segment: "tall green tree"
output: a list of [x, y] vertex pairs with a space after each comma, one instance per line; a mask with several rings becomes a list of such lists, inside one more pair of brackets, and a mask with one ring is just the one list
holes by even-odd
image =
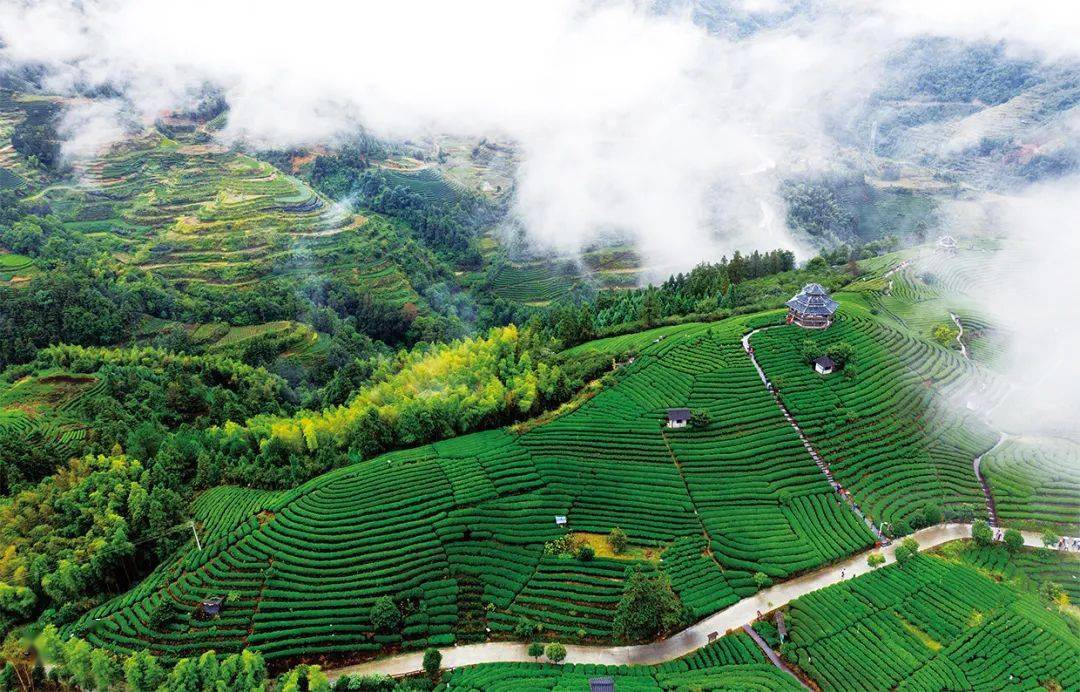
[[165, 680], [165, 673], [157, 658], [145, 650], [134, 652], [124, 661], [124, 675], [128, 688], [133, 692], [154, 692]]
[[99, 690], [107, 690], [115, 684], [119, 677], [119, 666], [115, 658], [106, 649], [94, 649], [91, 653], [91, 669], [95, 687]]
[[[202, 689], [197, 661], [190, 658], [183, 658], [177, 662], [168, 676], [166, 684], [170, 692], [198, 692]], [[213, 689], [212, 686], [206, 689]]]
[[621, 599], [617, 605], [613, 625], [613, 633], [616, 639], [624, 641], [634, 641], [650, 639], [667, 632], [679, 622], [683, 613], [683, 608], [681, 602], [671, 586], [670, 578], [664, 573], [647, 574], [640, 565], [635, 565], [629, 572]]

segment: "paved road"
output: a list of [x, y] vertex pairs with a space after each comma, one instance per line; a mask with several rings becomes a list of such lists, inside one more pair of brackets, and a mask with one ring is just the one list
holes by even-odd
[[[686, 655], [709, 644], [709, 633], [723, 634], [753, 621], [759, 612], [763, 613], [784, 605], [802, 596], [852, 577], [871, 571], [865, 560], [869, 549], [840, 562], [771, 587], [746, 598], [665, 639], [646, 644], [630, 646], [603, 646], [567, 645], [566, 663], [623, 664], [657, 664]], [[441, 648], [443, 668], [452, 668], [483, 663], [506, 662], [530, 662], [534, 660], [526, 654], [526, 644], [510, 642], [490, 642]], [[385, 674], [397, 676], [418, 672], [422, 669], [423, 652], [412, 652], [325, 671], [332, 680], [347, 674]], [[947, 524], [920, 530], [914, 534], [922, 549], [932, 548], [947, 542], [970, 536], [970, 524]], [[1041, 535], [1033, 532], [1023, 532], [1026, 546], [1041, 546]], [[897, 543], [880, 549], [888, 564], [893, 562]]]

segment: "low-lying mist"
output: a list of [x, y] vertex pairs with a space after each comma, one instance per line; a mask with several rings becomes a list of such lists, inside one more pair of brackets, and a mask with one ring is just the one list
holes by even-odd
[[[225, 95], [231, 110], [221, 139], [271, 147], [332, 142], [361, 126], [383, 137], [419, 137], [435, 133], [506, 136], [523, 151], [513, 212], [538, 245], [572, 253], [611, 231], [634, 239], [650, 266], [682, 270], [736, 249], [783, 247], [808, 255], [806, 241], [789, 233], [777, 185], [784, 175], [828, 166], [835, 152], [828, 124], [844, 120], [880, 83], [883, 60], [910, 36], [935, 23], [926, 4], [907, 13], [856, 2], [798, 4], [778, 3], [662, 3], [566, 0], [527, 4], [486, 1], [459, 3], [420, 1], [372, 4], [192, 1], [182, 7], [159, 1], [102, 0], [85, 2], [46, 1], [0, 3], [1, 56], [8, 65], [44, 65], [44, 88], [66, 94], [102, 90], [119, 94], [129, 110], [148, 122], [164, 111], [188, 106], [210, 83]], [[66, 118], [69, 156], [81, 156], [122, 134], [115, 98], [105, 103], [77, 100]], [[748, 30], [711, 33], [695, 19], [716, 8], [744, 22]], [[1042, 35], [1016, 37], [1026, 49]], [[990, 35], [999, 21], [992, 16], [983, 26]], [[965, 37], [976, 30], [960, 23]]]
[[[850, 119], [888, 79], [888, 58], [920, 35], [999, 44], [1028, 60], [1075, 60], [1080, 52], [1080, 4], [1058, 3], [912, 1], [895, 3], [752, 0], [681, 2], [554, 0], [533, 3], [408, 1], [346, 4], [317, 0], [305, 3], [134, 0], [0, 1], [0, 60], [5, 67], [34, 66], [42, 71], [42, 88], [65, 95], [108, 94], [108, 99], [73, 98], [61, 123], [67, 157], [87, 156], [123, 135], [128, 117], [148, 123], [165, 111], [190, 107], [209, 85], [223, 93], [231, 109], [220, 140], [270, 148], [332, 143], [362, 127], [380, 137], [418, 138], [440, 133], [508, 138], [520, 147], [521, 161], [510, 215], [538, 246], [572, 254], [611, 234], [632, 238], [656, 278], [738, 250], [789, 248], [805, 259], [812, 247], [788, 228], [780, 184], [785, 178], [829, 169], [843, 155], [846, 165], [865, 163], [860, 152], [844, 151], [830, 132]], [[986, 308], [1015, 338], [1005, 367], [1015, 385], [1011, 400], [994, 414], [1045, 418], [1078, 411], [1077, 330], [1077, 232], [1080, 181], [1073, 177], [975, 202], [982, 224], [996, 227], [1007, 239], [995, 269], [1002, 274], [981, 293]]]

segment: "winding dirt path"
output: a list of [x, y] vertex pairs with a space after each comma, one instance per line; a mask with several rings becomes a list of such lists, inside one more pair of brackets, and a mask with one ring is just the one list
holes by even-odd
[[[983, 457], [998, 447], [1008, 438], [1007, 434], [1002, 432], [994, 445], [988, 451], [973, 457], [973, 471], [984, 495], [988, 521], [991, 527], [998, 527], [998, 520], [996, 512], [996, 505], [989, 484], [981, 471], [981, 461]], [[949, 313], [952, 320], [959, 329], [956, 340], [965, 359], [970, 360], [970, 356], [962, 339], [964, 331], [963, 325], [957, 314], [950, 311]], [[989, 425], [988, 415], [986, 421]]]
[[[711, 635], [727, 633], [754, 621], [758, 615], [780, 607], [812, 592], [872, 571], [865, 558], [876, 549], [869, 549], [841, 561], [763, 590], [707, 617], [668, 638], [645, 644], [632, 646], [566, 645], [567, 652], [566, 663], [586, 663], [612, 665], [654, 665], [684, 656], [707, 645]], [[527, 654], [527, 643], [511, 642], [488, 642], [441, 648], [443, 667], [447, 669], [486, 663], [509, 662], [531, 663], [536, 661]], [[423, 651], [415, 651], [349, 666], [327, 669], [326, 673], [331, 680], [350, 674], [382, 674], [398, 676], [421, 672]], [[913, 533], [922, 551], [956, 540], [970, 537], [971, 524], [942, 524]], [[1040, 534], [1024, 531], [1025, 546], [1042, 547]], [[895, 562], [894, 552], [899, 543], [878, 549], [888, 563]]]
[[1010, 437], [1007, 433], [1000, 433], [997, 442], [989, 449], [985, 452], [973, 458], [973, 470], [982, 489], [985, 498], [989, 524], [993, 527], [998, 527], [998, 520], [996, 512], [996, 506], [990, 486], [981, 471], [981, 461], [984, 456], [996, 449]]
[[956, 340], [959, 345], [964, 358], [970, 360], [970, 357], [967, 351], [966, 346], [962, 340], [964, 329], [959, 317], [954, 312], [949, 312], [950, 316], [953, 322], [957, 325], [959, 332], [956, 337]]

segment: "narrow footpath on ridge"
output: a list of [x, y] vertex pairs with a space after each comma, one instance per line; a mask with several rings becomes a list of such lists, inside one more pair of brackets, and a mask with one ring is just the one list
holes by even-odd
[[[869, 549], [846, 559], [765, 589], [707, 617], [668, 638], [645, 644], [626, 646], [583, 645], [568, 644], [565, 662], [613, 665], [655, 665], [687, 655], [705, 646], [717, 636], [739, 628], [754, 621], [760, 613], [766, 613], [810, 593], [873, 570], [866, 562], [867, 555], [876, 551], [884, 556], [887, 564], [895, 562], [894, 553], [898, 543], [879, 549]], [[451, 669], [469, 665], [504, 662], [532, 663], [537, 661], [527, 653], [528, 642], [487, 642], [441, 648], [443, 668]], [[348, 666], [327, 669], [326, 673], [331, 680], [350, 674], [401, 676], [421, 672], [424, 651], [415, 651]], [[971, 524], [942, 524], [912, 533], [923, 551], [951, 541], [970, 537]], [[1025, 546], [1042, 547], [1041, 535], [1034, 532], [1023, 531]]]
[[[998, 519], [996, 511], [996, 505], [989, 484], [981, 471], [981, 459], [998, 447], [1010, 436], [1006, 433], [1002, 432], [993, 446], [985, 452], [974, 457], [973, 462], [973, 470], [984, 495], [988, 519], [988, 523], [993, 527], [998, 527]], [[950, 311], [950, 317], [959, 329], [956, 339], [964, 358], [970, 361], [970, 356], [962, 339], [964, 331], [963, 325], [957, 314]]]
[[749, 624], [745, 624], [742, 628], [754, 641], [774, 666], [790, 675], [798, 681], [800, 685], [806, 689], [811, 689], [795, 674], [793, 670], [786, 665], [780, 657]]
[[803, 445], [817, 466], [827, 479], [833, 489], [843, 498], [849, 509], [861, 519], [882, 544], [886, 544], [890, 542], [872, 521], [866, 517], [850, 496], [834, 478], [828, 466], [803, 432], [794, 418], [784, 404], [757, 360], [753, 349], [749, 342], [752, 336], [757, 333], [774, 327], [762, 327], [751, 331], [742, 337], [742, 343], [744, 351], [749, 357], [763, 383], [766, 387], [787, 421], [794, 429]]
[[1010, 436], [1006, 433], [1000, 433], [999, 437], [995, 444], [985, 452], [974, 457], [973, 462], [973, 466], [974, 472], [983, 492], [985, 499], [988, 517], [988, 523], [993, 527], [998, 527], [998, 520], [996, 510], [996, 505], [989, 485], [981, 471], [981, 462], [983, 457], [991, 452], [1005, 442]]
[[959, 331], [956, 337], [956, 340], [960, 347], [961, 352], [964, 358], [970, 360], [970, 357], [967, 351], [966, 346], [962, 340], [964, 329], [962, 324], [957, 314], [950, 312], [951, 319], [957, 326]]

